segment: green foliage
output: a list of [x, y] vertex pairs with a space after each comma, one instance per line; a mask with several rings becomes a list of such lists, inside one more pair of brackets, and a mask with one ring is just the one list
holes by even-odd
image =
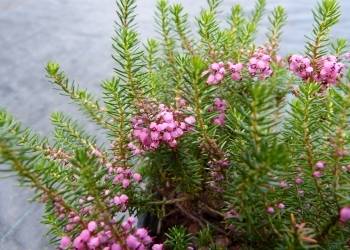
[[287, 19], [287, 14], [286, 16], [285, 9], [281, 6], [277, 6], [273, 11], [269, 17], [269, 21], [270, 25], [269, 31], [267, 35], [268, 40], [274, 55], [275, 56], [278, 49], [278, 48], [282, 33], [282, 29], [285, 24]]
[[200, 247], [206, 247], [211, 245], [212, 243], [213, 245], [212, 232], [209, 227], [205, 227], [207, 228], [204, 228], [199, 232], [197, 238], [199, 248]]
[[136, 31], [134, 22], [135, 16], [134, 12], [136, 7], [136, 0], [120, 0], [117, 5], [118, 10], [117, 12], [119, 19], [116, 23], [116, 34], [112, 41], [114, 41], [113, 46], [114, 52], [113, 57], [117, 65], [116, 66], [115, 71], [117, 75], [121, 80], [121, 84], [120, 85], [123, 91], [125, 100], [127, 100], [130, 105], [136, 105], [138, 100], [142, 98], [146, 89], [143, 83], [142, 78], [144, 72], [143, 51], [141, 50], [138, 35]]
[[101, 106], [98, 100], [91, 94], [85, 90], [80, 89], [76, 84], [68, 82], [69, 80], [62, 71], [59, 71], [60, 68], [58, 64], [52, 62], [48, 62], [46, 69], [48, 77], [52, 84], [60, 90], [62, 94], [67, 96], [71, 98], [74, 102], [78, 104], [81, 109], [91, 120], [95, 122], [99, 125], [105, 128], [108, 128], [105, 115]]
[[313, 12], [314, 20], [314, 25], [311, 37], [306, 36], [307, 40], [306, 47], [306, 53], [311, 59], [315, 60], [319, 58], [327, 53], [327, 48], [329, 41], [329, 34], [332, 26], [338, 23], [340, 16], [340, 6], [336, 0], [322, 0], [317, 7]]
[[189, 53], [194, 54], [195, 52], [193, 46], [193, 42], [190, 37], [191, 35], [189, 26], [188, 21], [188, 14], [184, 13], [183, 5], [179, 4], [175, 4], [173, 5], [172, 5], [170, 10], [172, 14], [173, 18], [173, 21], [175, 25], [175, 28], [181, 42], [181, 44], [182, 48], [187, 50]]
[[174, 227], [170, 229], [168, 233], [166, 233], [167, 238], [166, 243], [166, 245], [172, 249], [177, 250], [183, 250], [188, 248], [191, 240], [191, 236], [187, 233], [185, 228], [181, 226], [177, 226], [179, 227]]
[[339, 38], [341, 39], [337, 39], [334, 43], [331, 44], [332, 51], [332, 55], [333, 54], [337, 56], [341, 56], [345, 53], [348, 48], [348, 41], [345, 39]]

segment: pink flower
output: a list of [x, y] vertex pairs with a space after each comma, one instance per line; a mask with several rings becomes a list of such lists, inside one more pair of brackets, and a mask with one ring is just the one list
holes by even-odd
[[153, 239], [152, 241], [152, 238], [148, 235], [142, 239], [143, 243], [147, 245], [151, 243], [152, 243]]
[[80, 221], [80, 217], [78, 216], [74, 216], [76, 217], [73, 217], [71, 222], [76, 223], [78, 223]]
[[137, 182], [141, 182], [142, 180], [142, 176], [138, 173], [134, 173], [133, 175], [133, 179]]
[[163, 250], [163, 244], [155, 244], [152, 246], [152, 250]]
[[215, 119], [214, 117], [213, 123], [216, 125], [220, 126], [224, 126], [225, 120], [225, 115], [226, 114], [223, 113], [219, 114]]
[[114, 243], [113, 245], [112, 243], [111, 250], [122, 250], [122, 247], [118, 244]]
[[295, 183], [298, 185], [302, 184], [304, 182], [302, 178], [298, 177], [295, 179]]
[[138, 236], [141, 240], [147, 237], [148, 235], [148, 231], [144, 228], [140, 228], [136, 230], [135, 235]]
[[273, 214], [274, 214], [275, 210], [273, 207], [268, 207], [266, 211], [268, 212], [266, 213]]
[[130, 181], [127, 179], [123, 179], [122, 184], [123, 188], [127, 188], [130, 184]]
[[282, 203], [278, 203], [277, 206], [279, 209], [284, 209], [285, 207], [286, 206]]
[[288, 183], [285, 181], [280, 181], [279, 184], [280, 187], [283, 188], [287, 188], [288, 187]]
[[321, 161], [318, 161], [315, 165], [316, 169], [321, 170], [323, 170], [325, 167], [325, 162]]
[[350, 207], [343, 207], [342, 209], [341, 207], [340, 214], [340, 221], [344, 223], [345, 223], [350, 220]]
[[90, 232], [94, 232], [97, 228], [97, 223], [94, 221], [90, 221], [88, 224], [88, 229]]
[[196, 121], [195, 117], [193, 116], [189, 116], [184, 119], [184, 120], [187, 124], [192, 125], [194, 125]]
[[100, 241], [98, 237], [91, 237], [88, 243], [88, 247], [91, 249], [95, 249], [100, 245]]
[[157, 131], [152, 131], [151, 134], [151, 139], [154, 141], [156, 141], [160, 139], [160, 133]]
[[165, 112], [163, 116], [164, 121], [168, 123], [173, 121], [174, 117], [173, 119], [173, 114], [170, 112]]
[[272, 70], [270, 66], [271, 58], [269, 55], [265, 54], [263, 50], [259, 48], [259, 50], [255, 52], [252, 58], [250, 58], [248, 66], [248, 70], [251, 76], [256, 76], [260, 79], [263, 80], [272, 75]]
[[60, 248], [63, 249], [67, 249], [71, 244], [72, 243], [70, 237], [66, 236], [63, 236], [61, 239], [60, 244]]
[[127, 246], [131, 249], [137, 249], [141, 244], [138, 239], [134, 236], [133, 235], [129, 235], [126, 240]]
[[230, 71], [231, 71], [231, 76], [232, 80], [239, 81], [242, 79], [241, 72], [241, 71], [243, 68], [243, 64], [240, 63], [234, 64], [230, 62], [228, 62], [228, 66]]
[[[190, 131], [191, 127], [195, 124], [195, 119], [193, 116], [185, 117], [183, 120], [183, 115], [179, 111], [175, 111], [168, 107], [163, 104], [159, 104], [159, 109], [154, 112], [155, 113], [139, 115], [143, 119], [132, 118], [133, 125], [132, 138], [137, 141], [137, 146], [132, 142], [127, 145], [132, 151], [134, 155], [140, 154], [145, 151], [149, 151], [157, 149], [162, 142], [170, 147], [177, 147], [177, 141], [176, 139], [183, 135], [186, 132]], [[154, 109], [154, 106], [150, 107], [150, 108]], [[135, 122], [140, 120], [140, 122]]]
[[312, 72], [313, 72], [313, 68], [311, 67], [311, 63], [309, 59], [300, 55], [292, 55], [289, 59], [289, 69], [298, 76], [304, 80], [310, 77]]
[[111, 250], [122, 250], [122, 247], [118, 244], [114, 243], [113, 245], [112, 243]]
[[119, 196], [115, 196], [113, 200], [116, 205], [122, 207], [124, 210], [125, 208], [125, 207], [128, 201], [128, 196], [124, 194], [123, 194]]
[[166, 141], [170, 141], [172, 138], [171, 134], [169, 132], [165, 132], [163, 135], [163, 140]]
[[214, 116], [213, 123], [216, 125], [220, 126], [224, 126], [225, 120], [225, 112], [227, 108], [227, 104], [225, 100], [219, 98], [215, 98], [214, 101], [214, 110], [219, 112], [219, 115], [215, 117]]
[[79, 236], [75, 238], [73, 242], [73, 245], [76, 249], [81, 250], [82, 250], [84, 246], [84, 242], [82, 240], [80, 236]]
[[225, 100], [219, 98], [215, 98], [214, 101], [214, 106], [217, 111], [221, 112], [225, 112], [227, 107], [227, 104]]
[[319, 171], [314, 171], [312, 175], [314, 176], [312, 177], [319, 178], [322, 176], [322, 173]]
[[128, 196], [124, 194], [123, 193], [120, 197], [120, 201], [125, 204], [126, 203], [128, 202]]
[[74, 229], [75, 225], [73, 224], [67, 224], [65, 228], [67, 232], [68, 231], [72, 231]]
[[332, 84], [336, 84], [338, 79], [342, 77], [345, 66], [343, 63], [338, 62], [337, 57], [330, 55], [326, 56], [324, 56], [319, 59], [318, 63], [318, 67], [319, 73], [315, 75], [315, 79], [320, 82], [327, 85]]
[[87, 242], [90, 238], [90, 231], [86, 229], [84, 230], [80, 233], [80, 237], [82, 241]]
[[205, 75], [209, 74], [207, 81], [208, 84], [211, 85], [215, 85], [220, 83], [224, 77], [225, 73], [224, 63], [222, 62], [218, 62], [220, 63], [215, 63], [211, 64], [208, 70], [202, 73]]
[[177, 106], [180, 108], [185, 107], [187, 104], [186, 100], [182, 98], [180, 98], [176, 100]]

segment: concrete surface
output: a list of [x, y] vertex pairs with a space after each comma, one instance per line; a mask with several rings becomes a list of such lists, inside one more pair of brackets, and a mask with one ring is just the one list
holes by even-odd
[[[59, 96], [45, 80], [44, 65], [50, 60], [58, 61], [69, 77], [95, 93], [99, 93], [99, 83], [113, 74], [113, 61], [111, 57], [111, 37], [113, 33], [113, 22], [115, 18], [115, 0], [0, 0], [0, 105], [10, 111], [26, 125], [30, 126], [42, 134], [47, 134], [51, 129], [49, 122], [49, 114], [54, 111], [62, 111], [74, 115], [78, 113], [75, 106], [70, 104], [65, 97]], [[44, 235], [46, 228], [40, 224], [41, 206], [27, 203], [30, 191], [17, 187], [14, 179], [0, 180], [0, 250], [27, 250], [54, 249], [48, 245]], [[311, 9], [317, 0], [268, 0], [268, 10], [272, 9], [277, 3], [286, 6], [289, 16], [289, 22], [285, 30], [283, 41], [283, 51], [301, 51], [303, 47], [304, 35], [310, 31], [312, 26]], [[155, 34], [153, 24], [155, 0], [139, 0], [138, 15], [139, 28], [143, 39]], [[350, 39], [350, 0], [341, 0], [344, 15], [340, 23], [333, 32], [334, 35]], [[206, 1], [202, 0], [179, 0], [189, 11], [191, 16], [197, 14]], [[227, 11], [233, 2], [242, 2], [248, 11], [254, 6], [254, 0], [236, 1], [224, 0], [223, 10]], [[265, 27], [266, 20], [262, 23]]]

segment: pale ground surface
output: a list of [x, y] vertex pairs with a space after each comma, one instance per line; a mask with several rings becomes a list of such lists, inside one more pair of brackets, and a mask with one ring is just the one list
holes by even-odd
[[[44, 67], [47, 61], [53, 59], [59, 62], [70, 78], [76, 80], [82, 87], [90, 89], [93, 93], [99, 93], [99, 83], [113, 74], [113, 61], [111, 57], [111, 38], [113, 34], [114, 6], [114, 0], [0, 0], [0, 106], [5, 107], [25, 124], [30, 126], [39, 132], [45, 134], [51, 130], [49, 123], [49, 114], [54, 111], [63, 111], [72, 115], [77, 114], [77, 109], [68, 103], [66, 98], [58, 95], [48, 84], [45, 78]], [[27, 203], [30, 192], [16, 186], [14, 179], [0, 180], [0, 250], [28, 250], [51, 249], [46, 242], [44, 234], [46, 230], [39, 222], [42, 211], [41, 206]], [[272, 9], [277, 3], [285, 6], [289, 14], [289, 23], [285, 30], [283, 42], [283, 51], [302, 51], [303, 35], [308, 33], [311, 28], [311, 8], [317, 0], [268, 0], [268, 10]], [[139, 0], [138, 16], [139, 26], [143, 39], [154, 34], [153, 21], [155, 0]], [[341, 0], [344, 14], [341, 23], [334, 31], [335, 35], [350, 39], [350, 0]], [[198, 13], [204, 0], [180, 0], [187, 8], [192, 16]], [[241, 1], [248, 11], [252, 9], [254, 1], [250, 0]], [[223, 10], [227, 13], [232, 3], [237, 1], [224, 0], [224, 6]]]

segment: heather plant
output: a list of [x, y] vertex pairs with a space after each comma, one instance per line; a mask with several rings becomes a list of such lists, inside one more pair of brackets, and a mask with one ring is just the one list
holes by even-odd
[[46, 67], [48, 77], [53, 86], [69, 97], [106, 136], [106, 141], [101, 143], [97, 135], [89, 135], [77, 121], [63, 113], [54, 113], [51, 118], [54, 128], [53, 138], [42, 137], [23, 127], [5, 111], [0, 111], [0, 148], [1, 172], [16, 172], [21, 184], [35, 190], [34, 200], [46, 205], [43, 220], [50, 228], [48, 234], [52, 243], [60, 249], [100, 249], [107, 250], [178, 249], [348, 249], [350, 236], [350, 158], [349, 154], [350, 76], [347, 66], [350, 56], [346, 39], [330, 40], [329, 35], [332, 27], [340, 20], [340, 8], [336, 0], [322, 0], [313, 11], [314, 23], [312, 32], [307, 38], [304, 53], [287, 55], [278, 50], [283, 27], [287, 18], [284, 8], [278, 5], [269, 15], [269, 27], [264, 44], [256, 45], [255, 39], [259, 23], [265, 12], [265, 0], [258, 0], [252, 13], [246, 15], [239, 4], [233, 6], [225, 24], [218, 17], [221, 0], [208, 0], [208, 7], [202, 10], [196, 19], [198, 34], [194, 34], [185, 11], [180, 4], [169, 4], [167, 0], [159, 0], [157, 4], [156, 21], [159, 37], [142, 43], [139, 38], [135, 21], [136, 0], [117, 0], [116, 30], [113, 42], [115, 64], [114, 77], [101, 83], [103, 96], [99, 99], [69, 80], [58, 64], [51, 62]]

